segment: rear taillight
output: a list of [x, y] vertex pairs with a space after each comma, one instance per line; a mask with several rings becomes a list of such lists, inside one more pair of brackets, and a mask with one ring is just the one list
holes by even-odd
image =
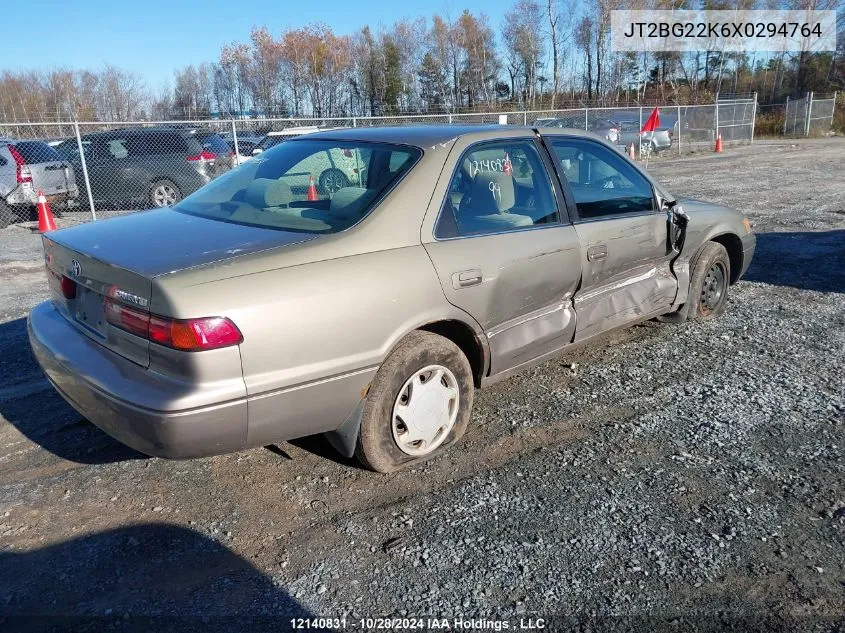
[[16, 179], [18, 183], [32, 183], [32, 177], [30, 167], [27, 165], [25, 160], [19, 152], [13, 145], [9, 145], [8, 148], [16, 164]]
[[172, 320], [160, 317], [150, 318], [149, 335], [150, 341], [176, 349], [186, 351], [197, 351], [225, 347], [241, 343], [243, 338], [239, 330], [229, 319], [218, 317], [184, 320]]
[[143, 338], [149, 338], [149, 328], [150, 314], [132, 309], [111, 299], [107, 298], [104, 304], [106, 320], [112, 325]]
[[186, 160], [191, 162], [200, 161], [207, 161], [216, 159], [216, 154], [213, 153], [206, 150], [203, 150], [200, 154], [187, 156]]
[[176, 320], [158, 316], [139, 311], [108, 298], [105, 301], [106, 320], [114, 326], [161, 345], [182, 351], [200, 351], [225, 347], [240, 344], [243, 340], [242, 334], [231, 320], [221, 317], [214, 317], [184, 320]]
[[66, 276], [58, 274], [50, 268], [51, 258], [48, 257], [46, 271], [48, 276], [48, 282], [53, 289], [60, 293], [66, 299], [71, 300], [76, 298], [77, 288], [77, 283]]
[[60, 281], [60, 288], [63, 295], [66, 299], [74, 299], [76, 296], [77, 286], [76, 282], [66, 276], [61, 276]]

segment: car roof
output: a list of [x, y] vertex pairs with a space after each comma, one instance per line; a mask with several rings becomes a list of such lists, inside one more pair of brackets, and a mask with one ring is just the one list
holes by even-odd
[[317, 126], [301, 126], [299, 127], [294, 127], [281, 130], [274, 130], [267, 133], [267, 136], [284, 136], [308, 134], [323, 131], [331, 130], [336, 128], [321, 128]]
[[553, 127], [549, 128], [525, 126], [510, 126], [495, 124], [467, 125], [455, 125], [442, 124], [434, 125], [343, 128], [318, 132], [308, 135], [308, 139], [318, 139], [377, 142], [410, 145], [422, 148], [455, 140], [460, 137], [479, 136], [489, 140], [491, 132], [500, 131], [503, 138], [510, 136], [515, 131], [537, 131], [541, 133], [560, 135], [565, 134], [602, 140], [601, 136], [581, 129]]
[[190, 131], [183, 128], [163, 127], [126, 127], [107, 130], [96, 131], [84, 134], [88, 137], [102, 137], [115, 136], [161, 134], [166, 133], [179, 134], [185, 136], [194, 136], [195, 134]]

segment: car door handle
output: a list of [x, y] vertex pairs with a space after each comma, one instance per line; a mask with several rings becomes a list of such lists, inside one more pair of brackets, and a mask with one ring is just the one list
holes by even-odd
[[452, 274], [452, 283], [454, 288], [457, 289], [468, 287], [481, 284], [483, 279], [482, 271], [478, 269], [472, 269], [470, 270], [462, 271]]
[[606, 245], [599, 245], [597, 246], [589, 247], [587, 250], [587, 257], [588, 261], [593, 261], [606, 259], [608, 253]]

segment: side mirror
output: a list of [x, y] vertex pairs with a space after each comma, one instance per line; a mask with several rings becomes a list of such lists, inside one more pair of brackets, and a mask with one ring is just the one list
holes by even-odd
[[684, 211], [682, 207], [676, 200], [672, 201], [668, 201], [664, 199], [660, 199], [661, 207], [667, 214], [667, 218], [669, 241], [672, 250], [676, 253], [680, 253], [683, 247], [686, 235], [686, 231], [689, 221], [689, 217]]

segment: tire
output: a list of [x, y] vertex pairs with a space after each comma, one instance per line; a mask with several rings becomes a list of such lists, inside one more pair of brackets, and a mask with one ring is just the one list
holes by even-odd
[[156, 208], [163, 208], [178, 203], [182, 198], [182, 194], [177, 185], [168, 179], [161, 179], [154, 182], [150, 185], [148, 197], [152, 206]]
[[14, 211], [0, 199], [0, 229], [4, 229], [10, 225], [15, 221], [16, 217]]
[[[430, 332], [416, 331], [409, 334], [391, 353], [377, 372], [365, 400], [355, 455], [364, 466], [378, 472], [387, 473], [430, 459], [454, 444], [464, 435], [470, 419], [474, 396], [474, 384], [471, 366], [463, 352], [450, 340]], [[431, 442], [427, 445], [425, 440], [412, 441], [423, 427], [415, 426], [410, 418], [419, 405], [407, 410], [407, 427], [402, 419], [402, 407], [409, 402], [423, 403], [423, 414], [417, 414], [420, 422], [426, 422], [430, 430], [439, 425], [437, 431], [430, 431]], [[436, 383], [430, 380], [439, 372], [440, 367], [441, 380]], [[441, 425], [430, 423], [434, 416], [440, 417]], [[450, 393], [454, 393], [453, 400], [448, 400]], [[415, 396], [424, 400], [413, 400]]]
[[726, 311], [731, 272], [729, 256], [724, 246], [715, 242], [707, 242], [700, 250], [696, 256], [692, 269], [688, 302], [687, 318], [691, 320], [704, 321], [712, 319], [722, 315]]
[[350, 182], [347, 176], [340, 170], [335, 168], [331, 168], [321, 173], [318, 182], [320, 192], [326, 194], [333, 194], [340, 189], [350, 186]]

